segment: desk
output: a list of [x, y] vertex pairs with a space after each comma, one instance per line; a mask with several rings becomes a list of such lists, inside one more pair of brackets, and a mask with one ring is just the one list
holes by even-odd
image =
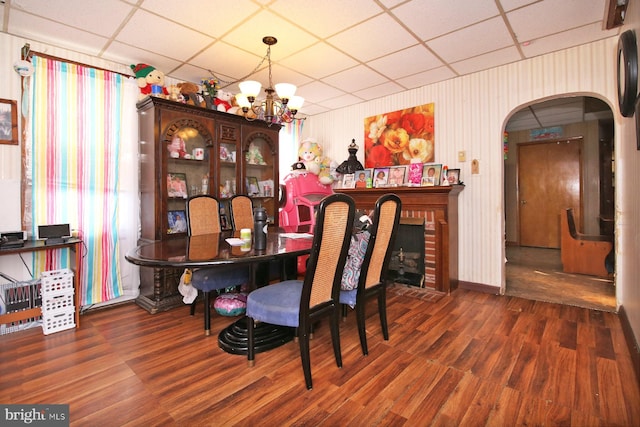
[[[72, 238], [63, 243], [55, 244], [45, 245], [43, 240], [27, 240], [22, 247], [4, 248], [0, 249], [0, 256], [25, 253], [31, 253], [40, 251], [53, 250], [68, 248], [75, 251], [75, 265], [76, 271], [74, 271], [74, 296], [75, 320], [76, 328], [80, 327], [80, 320], [79, 313], [80, 311], [78, 289], [78, 273], [81, 263], [81, 246], [82, 240], [76, 238]], [[0, 315], [0, 324], [9, 323], [33, 317], [37, 317], [41, 315], [41, 308], [37, 307], [31, 309]]]
[[[312, 238], [294, 238], [286, 236], [292, 231], [288, 230], [268, 230], [266, 250], [256, 250], [252, 247], [247, 251], [243, 251], [240, 246], [231, 246], [225, 239], [231, 237], [239, 237], [239, 231], [235, 231], [157, 241], [141, 245], [130, 251], [124, 258], [131, 263], [145, 267], [164, 268], [210, 268], [218, 266], [241, 265], [249, 265], [253, 268], [257, 265], [287, 258], [310, 254], [312, 243]], [[243, 317], [221, 331], [218, 337], [219, 346], [225, 351], [235, 354], [246, 354], [246, 325]], [[292, 339], [293, 335], [291, 330], [260, 323], [256, 330], [257, 351], [266, 351]]]

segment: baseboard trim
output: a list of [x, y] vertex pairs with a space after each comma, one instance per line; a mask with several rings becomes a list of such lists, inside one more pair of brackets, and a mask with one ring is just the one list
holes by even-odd
[[490, 286], [485, 284], [473, 283], [475, 282], [458, 281], [458, 288], [473, 291], [498, 295], [500, 294], [500, 287]]
[[625, 339], [627, 347], [631, 356], [638, 385], [640, 385], [640, 348], [635, 338], [629, 319], [623, 305], [622, 304], [619, 308], [618, 314], [620, 319]]

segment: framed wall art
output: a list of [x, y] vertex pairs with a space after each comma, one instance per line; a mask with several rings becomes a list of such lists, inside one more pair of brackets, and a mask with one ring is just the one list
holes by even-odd
[[420, 163], [433, 162], [435, 150], [434, 113], [434, 103], [430, 103], [405, 109], [369, 117], [364, 119], [365, 163], [364, 168], [376, 168], [388, 166], [407, 165], [411, 163]]
[[18, 133], [17, 110], [17, 102], [13, 100], [0, 99], [0, 144], [14, 145], [18, 145]]

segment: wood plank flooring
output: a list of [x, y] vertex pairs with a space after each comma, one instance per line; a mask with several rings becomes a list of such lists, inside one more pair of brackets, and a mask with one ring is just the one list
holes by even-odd
[[506, 267], [506, 295], [536, 300], [613, 312], [617, 309], [613, 277], [607, 278], [579, 274], [565, 273], [562, 270], [561, 254], [559, 249], [507, 246], [506, 251], [507, 260]]
[[[132, 303], [83, 314], [81, 328], [44, 336], [38, 327], [0, 337], [0, 403], [68, 403], [72, 426], [455, 426], [640, 426], [640, 392], [618, 317], [614, 313], [462, 290], [457, 290], [435, 302], [388, 290], [389, 342], [382, 339], [374, 300], [367, 305], [369, 356], [362, 356], [353, 312], [341, 326], [343, 369], [335, 366], [327, 323], [319, 324], [310, 346], [314, 389], [306, 391], [296, 342], [256, 356], [256, 366], [249, 368], [244, 356], [226, 354], [217, 347], [217, 336], [204, 337], [202, 306], [192, 318], [186, 307], [152, 315]], [[211, 329], [220, 330], [234, 319], [214, 315]]]

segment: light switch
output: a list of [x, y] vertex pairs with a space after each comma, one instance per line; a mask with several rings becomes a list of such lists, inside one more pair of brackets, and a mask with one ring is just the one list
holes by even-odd
[[458, 161], [461, 162], [465, 162], [466, 160], [466, 151], [459, 151], [458, 154]]

